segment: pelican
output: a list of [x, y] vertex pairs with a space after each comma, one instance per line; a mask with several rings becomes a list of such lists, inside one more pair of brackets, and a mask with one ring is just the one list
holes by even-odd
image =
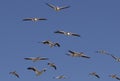
[[51, 47], [58, 46], [56, 47], [60, 47], [60, 44], [56, 42], [52, 42], [48, 40], [44, 41], [42, 41], [43, 44], [47, 44]]
[[109, 55], [111, 55], [109, 53], [104, 50], [97, 50], [96, 53], [104, 54]]
[[96, 77], [99, 78], [101, 77], [95, 72], [93, 72], [91, 73], [88, 74]]
[[34, 67], [30, 67], [26, 68], [29, 70], [33, 70], [35, 72], [36, 76], [38, 76], [45, 72], [46, 70], [46, 68], [45, 68], [40, 71]]
[[71, 7], [69, 6], [61, 6], [63, 7], [56, 6], [52, 4], [46, 3], [46, 5], [47, 5], [56, 11], [58, 11]]
[[82, 52], [76, 52], [70, 50], [68, 51], [69, 53], [65, 55], [68, 55], [74, 57], [81, 57], [85, 58], [89, 58], [91, 57], [87, 56]]
[[19, 77], [19, 76], [16, 71], [13, 71], [8, 73], [11, 74], [17, 77], [18, 79]]
[[41, 60], [48, 60], [48, 58], [42, 57], [29, 57], [27, 58], [23, 58], [26, 60], [30, 60], [34, 62]]
[[119, 78], [116, 74], [112, 74], [108, 76], [112, 77], [110, 78], [116, 78], [114, 79], [120, 80], [120, 76]]
[[75, 36], [80, 37], [80, 35], [75, 33], [62, 31], [58, 30], [59, 31], [55, 31], [54, 33], [65, 34], [63, 35], [70, 36]]
[[54, 63], [48, 62], [48, 64], [49, 66], [54, 68], [56, 71], [57, 68], [55, 64]]
[[57, 76], [52, 78], [59, 79], [66, 79], [66, 76], [62, 75]]
[[112, 57], [118, 62], [120, 62], [120, 58], [115, 56], [111, 54]]
[[35, 22], [41, 20], [48, 20], [45, 18], [26, 18], [22, 20], [25, 21], [31, 21]]

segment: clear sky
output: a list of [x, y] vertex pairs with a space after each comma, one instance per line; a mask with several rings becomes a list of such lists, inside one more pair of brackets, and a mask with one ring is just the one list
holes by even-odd
[[[120, 78], [120, 63], [115, 61], [112, 57], [105, 55], [95, 53], [95, 51], [100, 50], [105, 50], [110, 53], [116, 56], [120, 57], [120, 4], [120, 0], [0, 0], [0, 15], [1, 13], [0, 20], [0, 56], [1, 54], [0, 61], [0, 81], [58, 81], [52, 78], [59, 75], [64, 75], [68, 77], [68, 78], [60, 80], [67, 81], [108, 81], [114, 81], [116, 80], [107, 76], [111, 74], [117, 74]], [[67, 56], [68, 50], [79, 52], [83, 52], [87, 55], [91, 57], [90, 59], [82, 58], [74, 58]], [[37, 77], [34, 72], [27, 70], [28, 66], [34, 66], [40, 70], [47, 67], [47, 71], [42, 75]], [[80, 34], [81, 37], [66, 36], [53, 33], [57, 30], [61, 30]], [[55, 11], [44, 3], [48, 3], [60, 6], [64, 6], [68, 5], [72, 7], [62, 10], [58, 12]], [[39, 57], [37, 56], [46, 57], [50, 59], [47, 61], [39, 61], [34, 63], [30, 61], [25, 60], [24, 58], [29, 57]], [[38, 42], [44, 41], [45, 40], [49, 40], [60, 43], [61, 47], [55, 47], [51, 48], [48, 46]], [[33, 18], [31, 17], [45, 18], [49, 19], [45, 21], [31, 22], [27, 22], [21, 20], [27, 18]], [[56, 64], [58, 70], [55, 70], [47, 65], [48, 62], [52, 62]], [[20, 79], [8, 74], [12, 71], [16, 71], [20, 75]], [[101, 78], [99, 79], [95, 77], [88, 75], [91, 72], [97, 72]]]

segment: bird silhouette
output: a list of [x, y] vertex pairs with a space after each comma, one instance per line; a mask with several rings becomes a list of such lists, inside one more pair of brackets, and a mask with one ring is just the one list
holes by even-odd
[[22, 20], [25, 21], [33, 21], [34, 22], [42, 20], [48, 20], [45, 18], [26, 18]]
[[54, 63], [48, 62], [48, 64], [49, 66], [54, 68], [56, 71], [57, 68], [55, 64]]
[[95, 72], [93, 72], [91, 73], [88, 74], [96, 77], [99, 78], [101, 77]]
[[114, 79], [120, 80], [120, 76], [119, 78], [116, 74], [112, 74], [108, 76], [112, 77], [110, 78], [116, 78]]
[[10, 72], [8, 73], [11, 74], [17, 77], [18, 78], [20, 78], [17, 72], [15, 71]]
[[53, 4], [46, 3], [46, 5], [47, 5], [56, 11], [58, 11], [71, 7], [69, 6], [61, 6], [61, 7], [53, 5]]
[[[46, 41], [42, 41], [41, 43], [49, 45], [50, 47], [54, 47], [55, 46], [60, 47], [60, 44], [56, 42], [53, 42], [49, 40], [44, 40]], [[40, 43], [40, 42], [39, 41], [39, 43]]]
[[42, 60], [48, 60], [48, 58], [44, 57], [29, 57], [27, 58], [23, 58], [26, 60], [30, 60], [34, 62]]
[[68, 36], [73, 36], [80, 37], [80, 35], [75, 33], [62, 31], [58, 30], [53, 33], [56, 33], [62, 34]]
[[45, 68], [40, 71], [36, 68], [34, 67], [29, 67], [26, 69], [34, 71], [36, 75], [37, 76], [38, 76], [45, 72], [46, 70], [46, 68]]
[[69, 50], [68, 52], [70, 53], [66, 54], [67, 55], [74, 57], [81, 57], [86, 58], [90, 58], [90, 57], [86, 55], [82, 52], [77, 52]]

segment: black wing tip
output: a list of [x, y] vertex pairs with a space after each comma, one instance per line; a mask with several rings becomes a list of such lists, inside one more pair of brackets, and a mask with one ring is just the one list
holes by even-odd
[[59, 33], [61, 31], [58, 30], [53, 33]]
[[68, 52], [73, 53], [75, 53], [71, 50], [68, 50]]

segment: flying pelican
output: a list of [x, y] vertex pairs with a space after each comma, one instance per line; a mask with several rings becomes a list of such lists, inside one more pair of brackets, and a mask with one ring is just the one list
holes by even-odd
[[45, 68], [40, 71], [34, 67], [30, 67], [26, 68], [29, 70], [33, 70], [35, 72], [36, 76], [38, 76], [45, 72], [46, 70], [46, 68]]
[[16, 71], [13, 71], [8, 73], [11, 74], [17, 77], [18, 79], [19, 77], [19, 76]]
[[66, 79], [66, 76], [62, 75], [57, 76], [52, 78], [59, 79]]
[[48, 64], [49, 66], [54, 68], [56, 71], [57, 68], [55, 64], [54, 63], [48, 62]]
[[120, 58], [115, 56], [111, 54], [112, 57], [118, 62], [120, 62]]
[[48, 60], [48, 58], [42, 57], [29, 57], [27, 58], [23, 58], [26, 60], [30, 60], [34, 62], [41, 60]]
[[96, 53], [104, 54], [109, 55], [111, 55], [109, 53], [104, 50], [97, 50]]
[[60, 47], [60, 44], [56, 42], [55, 43], [48, 40], [44, 41], [42, 41], [43, 44], [47, 44], [51, 47], [55, 46]]
[[91, 57], [87, 56], [82, 52], [76, 52], [69, 50], [69, 52], [68, 50], [69, 54], [65, 54], [73, 57], [80, 57], [89, 58]]
[[48, 20], [45, 18], [26, 18], [22, 20], [25, 21], [31, 21], [35, 22], [41, 20]]
[[120, 76], [119, 78], [116, 74], [112, 74], [108, 76], [112, 77], [110, 78], [116, 78], [114, 79], [120, 80]]
[[99, 78], [101, 77], [95, 72], [93, 72], [91, 73], [88, 74], [96, 77]]
[[59, 31], [55, 31], [54, 33], [65, 34], [63, 35], [70, 36], [75, 36], [80, 37], [80, 35], [75, 33], [62, 31], [58, 30]]
[[56, 6], [52, 4], [46, 3], [46, 5], [47, 5], [56, 11], [59, 11], [63, 9], [69, 8], [71, 6], [61, 6], [63, 7]]

